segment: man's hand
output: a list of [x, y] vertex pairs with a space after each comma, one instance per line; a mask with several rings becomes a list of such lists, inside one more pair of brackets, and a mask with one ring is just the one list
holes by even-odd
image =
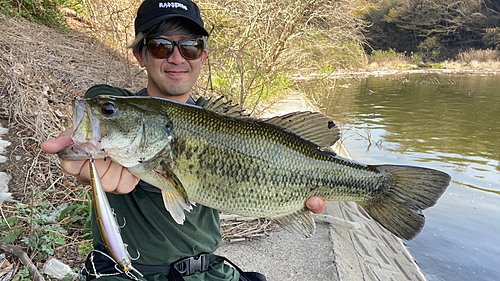
[[310, 197], [306, 202], [306, 207], [312, 212], [316, 214], [322, 213], [326, 208], [326, 201], [323, 199], [319, 197]]
[[[117, 194], [125, 194], [131, 192], [135, 187], [139, 180], [136, 176], [135, 176], [126, 168], [108, 159], [96, 159], [95, 164], [101, 180], [102, 185], [105, 191]], [[61, 166], [68, 174], [75, 175], [82, 184], [90, 184], [90, 179], [89, 160], [69, 161], [61, 160]], [[66, 130], [57, 139], [45, 141], [41, 145], [42, 150], [51, 154], [56, 154], [64, 148], [72, 143], [71, 136], [74, 130]]]

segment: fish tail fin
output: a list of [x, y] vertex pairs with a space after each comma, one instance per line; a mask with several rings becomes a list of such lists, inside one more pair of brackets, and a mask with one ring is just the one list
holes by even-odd
[[434, 206], [449, 184], [451, 177], [446, 173], [432, 169], [408, 166], [381, 165], [374, 167], [383, 173], [384, 183], [386, 192], [376, 199], [370, 202], [360, 204], [370, 216], [395, 235], [406, 240], [411, 240], [417, 236], [424, 226], [425, 220], [422, 210]]

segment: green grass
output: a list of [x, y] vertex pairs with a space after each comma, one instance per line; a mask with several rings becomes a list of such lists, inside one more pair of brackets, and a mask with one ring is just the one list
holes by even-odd
[[6, 0], [1, 2], [0, 3], [0, 9], [1, 13], [8, 17], [14, 17], [19, 16], [28, 19], [29, 21], [55, 28], [60, 31], [65, 32], [69, 30], [64, 14], [60, 11], [59, 7], [64, 6], [64, 1], [42, 0]]
[[38, 257], [42, 258], [47, 255], [53, 255], [56, 247], [65, 245], [69, 235], [76, 235], [80, 237], [90, 236], [91, 211], [90, 196], [88, 192], [84, 189], [79, 191], [78, 198], [85, 198], [88, 200], [76, 200], [71, 203], [51, 204], [48, 199], [52, 190], [45, 190], [35, 187], [31, 187], [33, 196], [34, 203], [30, 205], [26, 204], [17, 204], [13, 215], [0, 221], [0, 240], [6, 244], [20, 244], [26, 246], [34, 251], [39, 253]]

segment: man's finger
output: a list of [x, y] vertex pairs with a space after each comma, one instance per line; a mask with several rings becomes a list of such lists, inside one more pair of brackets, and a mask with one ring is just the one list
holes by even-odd
[[326, 209], [326, 201], [323, 199], [317, 196], [309, 198], [306, 202], [306, 207], [311, 211], [314, 213], [318, 214], [322, 212]]
[[105, 160], [106, 164], [109, 164], [105, 173], [99, 173], [101, 182], [104, 190], [106, 192], [116, 192], [116, 190], [120, 181], [122, 166], [113, 162], [110, 160]]
[[115, 193], [120, 194], [125, 194], [131, 192], [135, 187], [139, 181], [139, 178], [138, 178], [130, 172], [127, 168], [123, 168], [121, 172], [120, 183], [119, 181], [118, 187], [115, 191]]
[[70, 137], [69, 136], [67, 137], [60, 137], [54, 140], [50, 140], [46, 141], [41, 144], [41, 149], [46, 152], [52, 154], [56, 154], [67, 146], [73, 143]]
[[[87, 174], [90, 175], [88, 165], [89, 167], [88, 161], [90, 160], [86, 160], [72, 161], [74, 160], [69, 161], [65, 161], [61, 160], [60, 162], [63, 169], [64, 170], [69, 174], [74, 175], [80, 175], [82, 171], [83, 168], [86, 167]], [[87, 179], [90, 177], [88, 175]]]
[[57, 153], [67, 146], [71, 144], [72, 144], [71, 136], [74, 130], [70, 129], [63, 132], [59, 135], [57, 139], [52, 140], [48, 140], [42, 143], [41, 146], [42, 150], [46, 152], [51, 154], [55, 154]]

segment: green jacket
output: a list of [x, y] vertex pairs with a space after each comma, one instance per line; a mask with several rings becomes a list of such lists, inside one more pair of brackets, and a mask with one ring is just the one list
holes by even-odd
[[[219, 211], [197, 204], [191, 212], [185, 212], [186, 220], [183, 225], [177, 224], [165, 208], [159, 190], [141, 181], [131, 193], [122, 195], [108, 193], [108, 200], [116, 215], [119, 225], [123, 225], [121, 235], [129, 253], [136, 263], [148, 265], [156, 265], [169, 264], [183, 258], [196, 256], [201, 253], [212, 253], [221, 245], [222, 239], [220, 229]], [[239, 273], [223, 263], [214, 262], [207, 271], [183, 278], [187, 281], [195, 280], [222, 281], [239, 280]], [[135, 94], [126, 90], [105, 85], [97, 85], [90, 88], [85, 95], [85, 99], [101, 95], [125, 96], [146, 95], [145, 89]], [[92, 229], [94, 236], [93, 245], [95, 249], [103, 248], [104, 244], [97, 225], [95, 216], [93, 214]], [[162, 274], [149, 274], [145, 276], [147, 280], [166, 280], [166, 276]], [[102, 277], [106, 280], [131, 280], [123, 274], [122, 276]]]

